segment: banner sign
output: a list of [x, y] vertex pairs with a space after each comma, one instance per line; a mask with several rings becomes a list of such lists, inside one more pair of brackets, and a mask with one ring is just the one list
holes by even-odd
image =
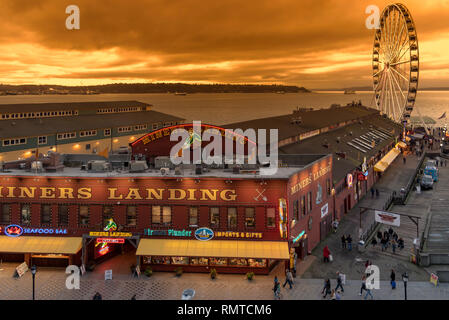
[[375, 210], [375, 221], [381, 223], [385, 224], [399, 227], [400, 225], [400, 215], [388, 212]]
[[328, 203], [327, 203], [322, 207], [321, 208], [321, 218], [325, 217], [328, 213]]
[[96, 241], [98, 243], [117, 243], [122, 244], [126, 241], [125, 240], [124, 238], [97, 238]]
[[132, 233], [126, 232], [89, 232], [89, 236], [93, 236], [108, 237], [131, 237], [133, 236]]

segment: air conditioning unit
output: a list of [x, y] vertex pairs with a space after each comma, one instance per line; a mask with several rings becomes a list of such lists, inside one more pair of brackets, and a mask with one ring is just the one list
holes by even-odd
[[148, 165], [147, 165], [146, 161], [134, 161], [130, 162], [130, 172], [143, 172], [148, 169]]
[[88, 169], [92, 170], [93, 171], [100, 172], [109, 171], [110, 169], [110, 163], [106, 162], [108, 161], [100, 160], [95, 160], [93, 161], [89, 161], [88, 164]]
[[31, 167], [32, 171], [41, 171], [43, 170], [43, 166], [41, 161], [34, 161], [31, 163]]
[[170, 169], [171, 168], [160, 168], [160, 171], [161, 175], [167, 175], [169, 173]]
[[182, 175], [183, 173], [183, 171], [181, 167], [180, 166], [176, 166], [178, 167], [175, 167], [175, 175]]

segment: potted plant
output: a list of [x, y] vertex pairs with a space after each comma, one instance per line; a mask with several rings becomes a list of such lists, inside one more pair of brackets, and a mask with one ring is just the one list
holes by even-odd
[[178, 267], [175, 271], [176, 276], [179, 277], [182, 275], [183, 271], [181, 267]]
[[149, 266], [145, 269], [144, 273], [147, 277], [151, 277], [153, 272], [151, 267]]
[[248, 272], [246, 275], [247, 280], [252, 281], [254, 278], [254, 272]]
[[211, 269], [210, 273], [211, 279], [216, 279], [217, 275], [217, 272], [215, 268]]

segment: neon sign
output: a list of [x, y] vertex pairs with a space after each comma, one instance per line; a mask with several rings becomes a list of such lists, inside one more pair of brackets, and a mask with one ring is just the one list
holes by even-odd
[[293, 239], [293, 243], [295, 243], [299, 241], [304, 235], [305, 237], [305, 230], [303, 230], [297, 237]]
[[105, 226], [104, 231], [116, 231], [117, 229], [117, 225], [112, 218], [110, 220], [109, 218], [108, 224]]
[[348, 188], [351, 188], [353, 185], [353, 178], [352, 174], [347, 174], [347, 182]]
[[284, 198], [280, 198], [279, 201], [279, 215], [280, 221], [279, 225], [280, 235], [282, 238], [285, 238], [287, 234], [287, 225], [286, 227], [287, 221], [287, 206], [286, 201]]
[[125, 240], [124, 238], [97, 238], [96, 241], [98, 243], [117, 243], [122, 244], [126, 241]]
[[23, 229], [21, 226], [17, 225], [10, 225], [5, 228], [5, 235], [12, 237], [17, 237], [22, 235], [23, 233]]
[[96, 243], [95, 247], [99, 246], [98, 253], [98, 254], [102, 256], [103, 255], [104, 255], [110, 251], [110, 248], [107, 243], [103, 242], [101, 243]]
[[145, 229], [144, 231], [144, 235], [151, 236], [164, 236], [183, 237], [189, 237], [192, 235], [192, 231], [184, 230], [177, 230], [171, 229], [165, 230], [161, 230]]

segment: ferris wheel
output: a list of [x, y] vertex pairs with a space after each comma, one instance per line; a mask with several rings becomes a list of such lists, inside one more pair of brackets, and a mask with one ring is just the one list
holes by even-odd
[[397, 123], [406, 123], [409, 119], [415, 103], [418, 88], [419, 70], [419, 54], [417, 34], [414, 22], [407, 8], [399, 2], [385, 7], [380, 16], [379, 27], [375, 32], [372, 64], [373, 68], [373, 77], [374, 97], [377, 108], [384, 114]]

